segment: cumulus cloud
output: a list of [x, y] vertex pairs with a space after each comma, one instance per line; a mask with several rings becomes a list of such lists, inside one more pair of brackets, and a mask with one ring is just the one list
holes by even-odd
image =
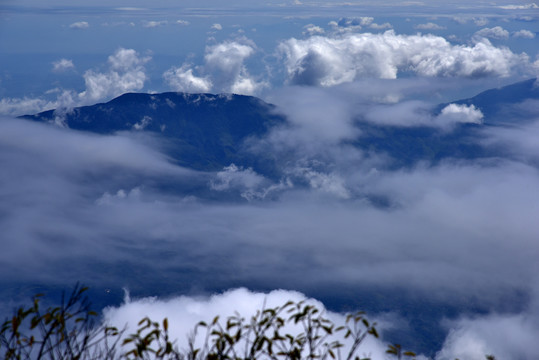
[[221, 24], [217, 23], [216, 23], [212, 25], [211, 28], [212, 30], [221, 31], [223, 28]]
[[185, 20], [180, 20], [182, 19], [178, 20], [177, 19], [176, 24], [184, 26], [190, 25], [190, 22]]
[[163, 75], [164, 79], [170, 87], [176, 91], [196, 93], [209, 93], [213, 85], [209, 77], [198, 77], [193, 74], [193, 69], [187, 64], [185, 64], [180, 67], [173, 67], [167, 70]]
[[[61, 126], [64, 113], [75, 106], [84, 105], [120, 95], [126, 92], [141, 90], [147, 78], [144, 66], [152, 57], [141, 57], [135, 50], [119, 48], [115, 53], [108, 57], [108, 71], [100, 72], [93, 70], [87, 70], [83, 76], [85, 83], [85, 90], [77, 94], [72, 90], [54, 89], [47, 91], [46, 95], [57, 93], [56, 99], [32, 98], [27, 97], [21, 98], [1, 98], [0, 103], [0, 114], [15, 116], [34, 113], [56, 108], [57, 124]], [[74, 69], [73, 61], [66, 59], [61, 59], [53, 63], [53, 72], [61, 72]]]
[[[226, 317], [236, 314], [248, 320], [262, 309], [274, 308], [283, 305], [289, 301], [299, 302], [303, 301], [320, 309], [323, 314], [338, 326], [345, 325], [345, 318], [342, 314], [326, 311], [323, 304], [300, 293], [292, 291], [276, 290], [266, 293], [252, 292], [244, 288], [241, 288], [210, 296], [197, 298], [184, 296], [163, 300], [152, 298], [145, 298], [134, 300], [126, 299], [125, 303], [118, 307], [111, 307], [104, 310], [104, 322], [120, 328], [128, 324], [127, 333], [136, 332], [136, 321], [146, 316], [156, 321], [168, 318], [171, 340], [176, 341], [179, 349], [188, 349], [187, 337], [191, 335], [194, 328], [201, 320], [210, 323], [216, 316], [220, 316], [222, 324], [226, 321]], [[376, 359], [385, 357], [385, 343], [369, 335], [362, 343], [357, 352], [359, 356], [368, 356]], [[301, 325], [296, 325], [289, 323], [280, 333], [298, 335], [302, 330]], [[344, 343], [345, 348], [339, 350], [346, 355], [352, 344], [344, 338], [344, 334], [330, 338], [328, 341], [338, 340]], [[205, 334], [199, 334], [201, 338]]]
[[144, 66], [151, 58], [149, 57], [141, 57], [135, 50], [121, 48], [108, 58], [109, 72], [99, 72], [92, 70], [86, 71], [83, 76], [84, 77], [86, 89], [79, 94], [79, 99], [84, 103], [94, 102], [103, 99], [120, 95], [126, 92], [142, 90], [147, 77]]
[[69, 25], [69, 28], [74, 29], [85, 29], [89, 28], [89, 23], [85, 21], [80, 21], [82, 22], [76, 22]]
[[54, 72], [62, 72], [74, 69], [75, 67], [72, 61], [72, 60], [67, 59], [63, 58], [59, 60], [52, 63]]
[[520, 30], [513, 33], [512, 36], [517, 38], [534, 39], [536, 35], [532, 32], [528, 30], [523, 30]]
[[317, 34], [322, 34], [325, 32], [323, 28], [320, 27], [313, 24], [309, 24], [303, 27], [305, 29], [303, 33], [311, 36]]
[[293, 38], [280, 43], [278, 48], [284, 59], [289, 82], [293, 84], [306, 85], [331, 86], [365, 77], [395, 79], [400, 71], [411, 71], [421, 76], [466, 77], [509, 76], [517, 67], [529, 65], [526, 54], [519, 55], [512, 53], [509, 49], [496, 47], [486, 40], [477, 42], [472, 46], [452, 45], [442, 37], [431, 35], [398, 35], [393, 31], [387, 31], [382, 34], [348, 34], [338, 37], [326, 37], [316, 36], [303, 40]]
[[484, 28], [478, 31], [474, 34], [474, 37], [482, 38], [488, 38], [500, 40], [507, 39], [509, 36], [509, 32], [501, 27], [499, 26], [495, 26], [497, 27], [489, 28]]
[[442, 125], [440, 126], [450, 126], [457, 123], [464, 123], [481, 124], [483, 119], [483, 113], [473, 105], [468, 105], [450, 104], [442, 109], [441, 113], [437, 116], [436, 121]]
[[[184, 64], [180, 67], [174, 67], [166, 71], [164, 74], [165, 79], [170, 86], [179, 91], [203, 91], [207, 92], [211, 90], [221, 92], [227, 92], [250, 95], [255, 94], [268, 85], [262, 81], [258, 81], [250, 75], [244, 63], [246, 59], [252, 56], [256, 50], [255, 44], [246, 39], [234, 41], [227, 41], [206, 47], [203, 66], [195, 68], [188, 64]], [[204, 74], [201, 76], [195, 75], [195, 71]]]

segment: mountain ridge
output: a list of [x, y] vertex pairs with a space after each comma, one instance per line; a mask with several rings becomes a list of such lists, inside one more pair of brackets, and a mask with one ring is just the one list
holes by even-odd
[[[121, 131], [148, 131], [160, 134], [172, 140], [173, 146], [169, 150], [169, 154], [181, 165], [200, 170], [219, 170], [231, 163], [240, 163], [257, 168], [256, 158], [244, 151], [243, 144], [247, 138], [263, 136], [271, 127], [284, 123], [285, 119], [274, 112], [274, 106], [255, 97], [231, 94], [220, 95], [167, 92], [158, 94], [127, 93], [113, 99], [109, 102], [75, 108], [60, 115], [66, 126], [72, 129], [103, 134], [109, 134]], [[21, 116], [23, 118], [40, 122], [53, 122], [58, 114], [57, 110], [49, 110], [38, 114]]]
[[[69, 111], [53, 110], [20, 117], [41, 122], [54, 122], [57, 116], [71, 129], [107, 134], [123, 131], [147, 131], [159, 134], [170, 141], [172, 145], [166, 153], [180, 165], [197, 170], [218, 171], [231, 164], [253, 169], [264, 176], [279, 178], [277, 161], [263, 154], [253, 154], [246, 149], [245, 143], [247, 139], [264, 137], [273, 128], [287, 124], [287, 118], [276, 111], [277, 107], [253, 96], [230, 94], [192, 94], [176, 92], [167, 92], [158, 94], [126, 93], [105, 103], [75, 108]], [[483, 125], [462, 123], [456, 124], [451, 131], [442, 131], [434, 126], [424, 125], [407, 127], [375, 124], [359, 120], [362, 135], [348, 142], [355, 147], [367, 152], [386, 153], [393, 159], [391, 167], [413, 166], [419, 161], [427, 161], [434, 164], [446, 158], [477, 158], [495, 155], [492, 148], [487, 149], [480, 143], [482, 126], [505, 126], [508, 118], [525, 118], [518, 105], [526, 101], [539, 99], [539, 89], [536, 85], [536, 77], [499, 88], [489, 89], [472, 97], [438, 105], [431, 110], [433, 118], [440, 114], [441, 110], [449, 104], [474, 106], [484, 114]], [[520, 116], [509, 117], [508, 111], [513, 115], [520, 111]]]

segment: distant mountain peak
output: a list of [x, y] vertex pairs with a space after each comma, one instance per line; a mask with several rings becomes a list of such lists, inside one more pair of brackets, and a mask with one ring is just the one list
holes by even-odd
[[[87, 106], [78, 107], [62, 114], [64, 124], [71, 129], [107, 134], [123, 131], [147, 131], [157, 133], [169, 139], [172, 146], [169, 154], [182, 165], [201, 170], [219, 170], [233, 162], [256, 166], [254, 156], [246, 154], [243, 150], [244, 142], [247, 138], [261, 136], [274, 126], [285, 122], [284, 118], [276, 114], [273, 106], [256, 97], [232, 94], [192, 94], [177, 92], [167, 92], [158, 94], [136, 93], [127, 93], [117, 97], [108, 102]], [[21, 116], [27, 119], [42, 122], [54, 122], [57, 115], [53, 109], [34, 115]]]

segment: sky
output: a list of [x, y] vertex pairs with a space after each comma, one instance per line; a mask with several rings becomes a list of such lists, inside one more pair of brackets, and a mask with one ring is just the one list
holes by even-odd
[[[538, 165], [539, 105], [535, 99], [506, 109], [511, 127], [481, 127], [481, 145], [486, 149], [503, 146], [506, 155], [478, 160], [450, 158], [438, 164], [420, 163], [410, 168], [395, 168], [389, 155], [364, 152], [351, 145], [363, 132], [356, 120], [399, 127], [431, 126], [450, 133], [458, 122], [482, 123], [485, 119], [479, 108], [451, 106], [435, 117], [428, 111], [438, 104], [473, 96], [481, 91], [536, 77], [539, 70], [539, 5], [526, 1], [333, 2], [329, 1], [198, 1], [91, 1], [5, 1], [0, 4], [0, 220], [2, 309], [8, 309], [37, 288], [57, 290], [80, 281], [95, 288], [108, 320], [119, 325], [144, 313], [173, 314], [177, 323], [194, 324], [201, 314], [248, 312], [265, 297], [274, 300], [315, 298], [340, 322], [339, 311], [369, 308], [385, 333], [413, 328], [413, 319], [402, 314], [421, 314], [422, 307], [441, 312], [438, 324], [444, 335], [430, 355], [436, 359], [481, 358], [491, 352], [501, 359], [532, 358], [539, 329]], [[164, 92], [245, 93], [274, 104], [289, 123], [248, 144], [253, 154], [270, 154], [283, 160], [280, 179], [274, 181], [236, 163], [212, 173], [179, 167], [165, 153], [158, 137], [133, 132], [99, 135], [14, 118], [20, 115], [106, 102], [126, 92]], [[171, 183], [181, 189], [198, 186], [216, 194], [230, 194], [232, 201], [211, 201], [185, 191], [166, 191]], [[381, 354], [385, 339], [365, 345], [365, 353]], [[123, 287], [132, 295], [124, 300]]]

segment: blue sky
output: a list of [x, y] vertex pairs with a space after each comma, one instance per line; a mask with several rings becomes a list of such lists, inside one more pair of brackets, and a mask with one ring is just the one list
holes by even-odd
[[[98, 2], [86, 3], [51, 1], [46, 2], [24, 1], [7, 1], [2, 4], [0, 35], [1, 49], [0, 98], [11, 99], [12, 104], [19, 99], [41, 99], [41, 105], [57, 105], [59, 94], [70, 93], [73, 98], [85, 91], [85, 73], [106, 74], [111, 64], [106, 60], [120, 49], [133, 49], [143, 73], [138, 82], [121, 89], [129, 91], [166, 91], [175, 90], [246, 93], [264, 97], [268, 91], [297, 82], [291, 74], [290, 61], [302, 61], [291, 53], [290, 41], [296, 40], [304, 52], [320, 45], [316, 42], [328, 39], [332, 41], [346, 36], [359, 38], [363, 34], [382, 34], [390, 29], [398, 37], [431, 35], [447, 41], [451, 46], [472, 48], [480, 41], [488, 41], [492, 46], [485, 51], [506, 48], [516, 56], [526, 54], [528, 58], [508, 65], [511, 69], [494, 69], [493, 75], [503, 82], [509, 83], [516, 78], [533, 77], [537, 67], [533, 65], [539, 51], [536, 39], [537, 13], [534, 3], [441, 1], [422, 2], [292, 2], [226, 2], [185, 2], [161, 1], [151, 5], [144, 2]], [[404, 63], [395, 75], [368, 70], [334, 81], [341, 83], [363, 78], [381, 78], [410, 76]], [[217, 62], [218, 57], [206, 64], [205, 58], [221, 44], [229, 62], [229, 67]], [[104, 91], [88, 100], [74, 99], [75, 104], [108, 100], [122, 92], [118, 90]], [[411, 75], [480, 77], [487, 78], [491, 76], [413, 71]], [[180, 78], [190, 70], [198, 85], [190, 88]], [[347, 66], [350, 64], [335, 64], [326, 58], [324, 66]], [[440, 49], [438, 56], [450, 56], [447, 49]], [[13, 105], [2, 113], [18, 113]], [[235, 86], [234, 80], [243, 81], [243, 86]], [[26, 110], [42, 110], [37, 106]], [[492, 53], [484, 55], [501, 56]]]
[[[490, 351], [502, 359], [534, 357], [539, 328], [538, 227], [539, 199], [539, 116], [537, 99], [504, 108], [511, 126], [482, 126], [486, 116], [474, 106], [445, 106], [439, 115], [431, 112], [438, 104], [475, 95], [481, 91], [536, 77], [539, 70], [539, 5], [529, 1], [264, 1], [5, 1], [0, 4], [0, 229], [0, 273], [4, 274], [0, 310], [14, 306], [20, 288], [32, 290], [36, 283], [54, 290], [78, 281], [89, 282], [103, 300], [114, 294], [107, 317], [119, 324], [144, 312], [176, 314], [176, 322], [215, 312], [249, 309], [264, 296], [261, 292], [284, 288], [267, 296], [277, 300], [320, 296], [350, 308], [362, 304], [362, 290], [375, 288], [372, 299], [387, 293], [395, 304], [426, 304], [440, 310], [453, 306], [467, 310], [438, 324], [447, 332], [436, 359], [481, 358]], [[77, 106], [106, 102], [126, 92], [162, 92], [167, 91], [235, 93], [257, 96], [273, 104], [287, 120], [287, 127], [272, 129], [266, 137], [250, 143], [249, 151], [287, 159], [276, 181], [233, 163], [218, 171], [195, 172], [171, 162], [158, 138], [133, 131], [106, 135], [93, 135], [64, 128], [60, 115], [55, 127], [12, 118], [57, 107], [61, 116]], [[482, 148], [505, 147], [507, 156], [479, 160], [458, 158], [396, 170], [389, 154], [373, 154], [351, 146], [361, 140], [362, 124], [404, 128], [426, 126], [450, 134], [458, 123], [476, 123]], [[193, 194], [170, 193], [154, 185], [162, 181], [178, 184], [194, 184], [216, 198], [235, 198], [218, 204]], [[405, 334], [413, 320], [401, 317], [396, 311], [376, 314], [383, 329], [400, 328]], [[133, 300], [119, 303], [124, 285], [133, 291]], [[389, 199], [389, 209], [379, 207], [368, 199], [376, 197]], [[185, 303], [198, 303], [198, 313], [177, 309]], [[369, 345], [374, 354], [383, 353], [383, 340]], [[236, 290], [210, 296], [237, 286], [249, 286], [252, 291]], [[139, 299], [154, 294], [161, 299]]]

